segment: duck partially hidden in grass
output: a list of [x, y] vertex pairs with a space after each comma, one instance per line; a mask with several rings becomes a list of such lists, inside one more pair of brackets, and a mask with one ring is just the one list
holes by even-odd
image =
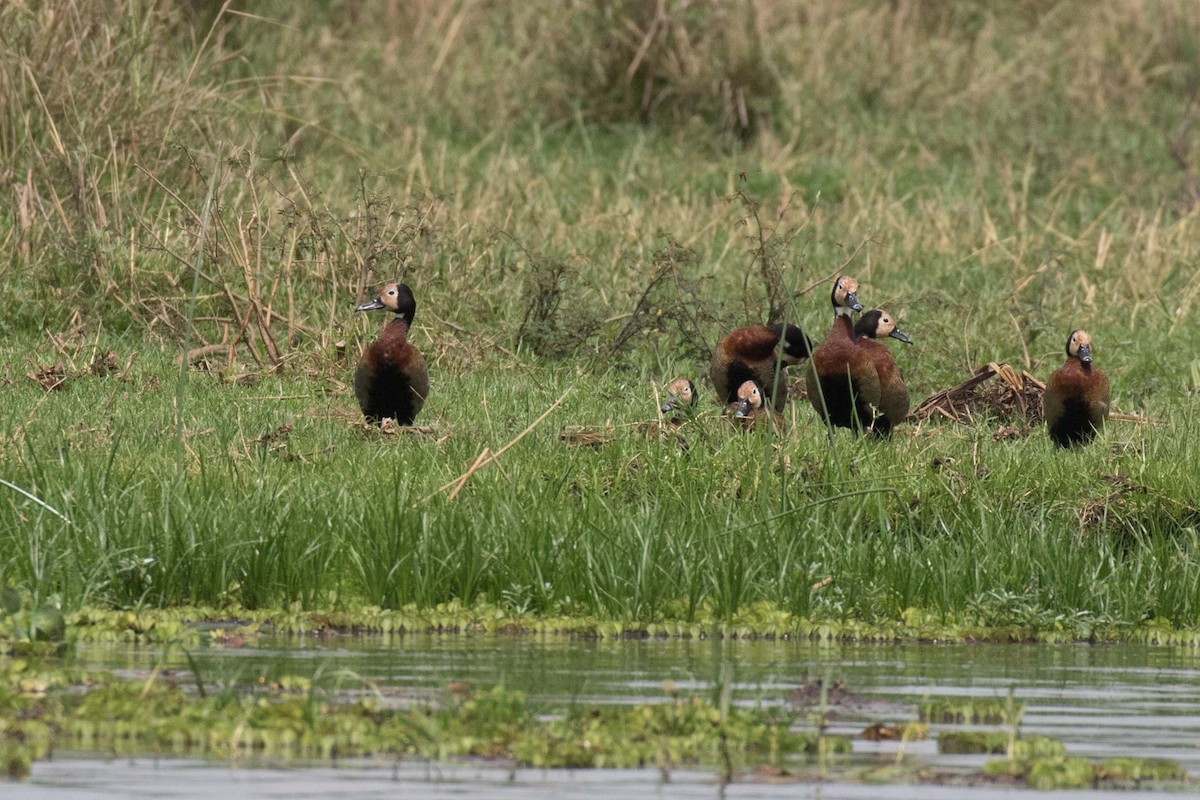
[[782, 410], [787, 398], [787, 390], [784, 369], [808, 358], [811, 351], [811, 340], [797, 327], [784, 322], [767, 326], [760, 325], [737, 328], [722, 339], [714, 351], [710, 367], [710, 377], [715, 388], [719, 402], [726, 404], [736, 402], [738, 389], [747, 381], [756, 381], [766, 398], [773, 402], [775, 410]]
[[660, 411], [666, 420], [673, 425], [679, 425], [688, 420], [694, 413], [698, 395], [694, 383], [686, 378], [675, 378], [666, 385], [666, 397], [660, 407]]
[[355, 311], [388, 310], [395, 314], [374, 342], [366, 348], [354, 374], [355, 395], [368, 422], [377, 423], [388, 417], [403, 425], [411, 425], [423, 406], [429, 391], [428, 371], [422, 355], [407, 339], [415, 315], [416, 303], [410, 287], [401, 283], [392, 283], [383, 287], [374, 299], [356, 307]]
[[834, 320], [829, 336], [812, 354], [806, 376], [807, 395], [814, 409], [827, 425], [861, 430], [871, 423], [874, 417], [872, 406], [877, 404], [880, 390], [878, 377], [870, 352], [856, 345], [853, 318], [853, 312], [861, 312], [863, 308], [857, 297], [858, 281], [848, 276], [841, 276], [835, 282], [830, 296], [834, 311]]
[[782, 430], [784, 419], [782, 413], [765, 405], [763, 393], [757, 381], [749, 380], [742, 383], [737, 389], [735, 402], [728, 404], [726, 409], [735, 425], [745, 429], [766, 426], [775, 430]]
[[898, 328], [895, 318], [883, 309], [876, 309], [864, 314], [855, 325], [855, 344], [869, 355], [877, 377], [879, 389], [878, 399], [865, 398], [873, 413], [870, 423], [870, 430], [878, 436], [887, 436], [893, 427], [907, 418], [910, 402], [909, 393], [899, 370], [889, 349], [877, 340], [890, 337], [911, 345], [913, 340]]
[[634, 428], [646, 438], [663, 440], [672, 439], [685, 451], [689, 449], [688, 443], [679, 432], [696, 417], [698, 395], [695, 385], [690, 379], [680, 377], [672, 380], [665, 387], [666, 393], [659, 406], [660, 415], [654, 419], [636, 423]]
[[1075, 330], [1068, 336], [1065, 364], [1050, 376], [1043, 398], [1043, 410], [1051, 440], [1060, 447], [1070, 447], [1089, 443], [1102, 428], [1109, 411], [1110, 401], [1110, 386], [1106, 375], [1093, 365], [1091, 336], [1084, 330]]

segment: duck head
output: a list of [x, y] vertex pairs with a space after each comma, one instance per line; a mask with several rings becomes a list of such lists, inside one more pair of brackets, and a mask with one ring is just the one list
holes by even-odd
[[850, 316], [851, 312], [860, 312], [864, 309], [857, 297], [858, 284], [857, 280], [849, 276], [840, 276], [835, 281], [831, 294], [831, 300], [835, 310], [835, 315], [841, 315]]
[[1068, 357], [1074, 357], [1084, 364], [1090, 364], [1092, 361], [1092, 344], [1090, 335], [1085, 330], [1073, 330], [1068, 338], [1066, 348], [1066, 353]]
[[737, 399], [735, 407], [735, 418], [746, 418], [762, 407], [762, 394], [759, 386], [754, 380], [743, 382], [737, 391]]
[[898, 329], [896, 319], [883, 309], [875, 309], [864, 314], [855, 326], [855, 335], [876, 339], [890, 337], [907, 344], [913, 343], [910, 337]]
[[696, 387], [692, 381], [685, 378], [676, 378], [666, 386], [667, 396], [666, 401], [660, 406], [661, 413], [667, 414], [677, 411], [691, 411], [695, 404], [697, 399]]
[[411, 326], [415, 314], [416, 304], [412, 291], [405, 283], [391, 283], [381, 288], [378, 295], [372, 300], [356, 306], [355, 311], [368, 311], [384, 309], [389, 310], [406, 323]]

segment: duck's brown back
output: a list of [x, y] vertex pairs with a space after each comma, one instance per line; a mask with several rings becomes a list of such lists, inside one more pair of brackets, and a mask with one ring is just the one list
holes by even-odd
[[736, 390], [746, 381], [753, 380], [761, 386], [765, 395], [771, 399], [776, 409], [782, 409], [787, 396], [780, 369], [779, 385], [776, 389], [776, 369], [778, 354], [779, 336], [769, 328], [761, 325], [737, 328], [721, 340], [714, 352], [710, 367], [710, 376], [719, 400], [724, 403], [737, 402]]

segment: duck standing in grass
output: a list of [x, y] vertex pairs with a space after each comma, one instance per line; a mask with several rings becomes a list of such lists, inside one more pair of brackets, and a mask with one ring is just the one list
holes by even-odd
[[784, 322], [767, 326], [760, 325], [737, 328], [722, 339], [714, 351], [710, 367], [710, 377], [715, 388], [719, 402], [726, 404], [737, 402], [737, 390], [747, 381], [756, 381], [765, 397], [773, 401], [775, 410], [782, 410], [787, 398], [787, 388], [784, 376], [784, 368], [798, 363], [809, 357], [812, 341], [797, 327]]
[[1067, 339], [1065, 364], [1051, 375], [1043, 396], [1043, 410], [1050, 438], [1059, 447], [1070, 447], [1090, 442], [1103, 426], [1110, 407], [1110, 386], [1105, 374], [1093, 366], [1091, 337], [1085, 330], [1073, 330]]
[[879, 436], [887, 436], [895, 425], [903, 421], [908, 415], [910, 400], [906, 385], [889, 349], [877, 340], [890, 337], [911, 345], [913, 340], [898, 328], [895, 318], [883, 309], [876, 309], [862, 315], [855, 327], [855, 344], [869, 354], [879, 382], [879, 396], [873, 407], [875, 412], [870, 424], [871, 431]]
[[841, 276], [835, 282], [830, 295], [835, 315], [830, 335], [812, 354], [806, 376], [807, 395], [812, 406], [827, 425], [861, 430], [872, 422], [874, 415], [873, 407], [878, 405], [880, 392], [879, 378], [870, 353], [865, 349], [857, 346], [852, 315], [864, 308], [857, 298], [858, 282], [849, 276]]
[[401, 283], [393, 283], [383, 287], [374, 299], [356, 307], [356, 311], [388, 310], [395, 314], [376, 340], [366, 348], [354, 374], [355, 394], [367, 422], [376, 423], [385, 418], [392, 418], [400, 425], [411, 425], [424, 403], [429, 391], [428, 371], [422, 355], [407, 339], [417, 305], [409, 287]]
[[731, 413], [734, 424], [746, 429], [766, 425], [776, 430], [782, 430], [784, 419], [782, 412], [765, 406], [761, 387], [753, 379], [741, 383], [736, 392], [736, 401], [727, 405], [726, 411]]

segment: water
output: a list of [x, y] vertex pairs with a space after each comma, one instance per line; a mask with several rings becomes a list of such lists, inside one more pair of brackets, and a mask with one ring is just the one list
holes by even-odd
[[[1200, 776], [1200, 652], [1130, 645], [818, 645], [805, 642], [611, 641], [474, 636], [419, 636], [391, 639], [262, 639], [237, 647], [207, 646], [191, 653], [207, 684], [250, 683], [290, 675], [313, 677], [327, 687], [358, 688], [365, 679], [395, 690], [384, 695], [397, 703], [433, 696], [452, 681], [482, 688], [498, 684], [525, 691], [533, 704], [661, 702], [665, 680], [684, 693], [710, 693], [722, 662], [733, 676], [735, 703], [780, 705], [796, 687], [812, 680], [839, 681], [865, 701], [835, 713], [830, 731], [856, 737], [870, 722], [912, 720], [916, 703], [930, 697], [1004, 698], [1010, 690], [1025, 706], [1021, 732], [1061, 739], [1070, 755], [1159, 757], [1178, 761], [1194, 776]], [[357, 763], [336, 768], [257, 765], [253, 769], [195, 760], [115, 760], [61, 758], [36, 765], [29, 783], [0, 787], [0, 796], [42, 798], [306, 796], [512, 798], [569, 797], [718, 797], [711, 773], [677, 771], [666, 784], [656, 771], [540, 771], [481, 764], [425, 766]], [[139, 676], [155, 668], [187, 673], [190, 663], [182, 651], [93, 644], [80, 650], [82, 664]], [[748, 782], [726, 787], [725, 798], [785, 797], [860, 798], [881, 796], [879, 787], [853, 785], [776, 785]], [[888, 786], [886, 796], [938, 800], [943, 797], [1010, 798], [1026, 794], [1008, 787]], [[907, 743], [905, 758], [936, 767], [980, 765], [986, 756], [938, 756], [934, 741]], [[896, 753], [897, 743], [854, 740], [855, 751], [867, 760]]]

